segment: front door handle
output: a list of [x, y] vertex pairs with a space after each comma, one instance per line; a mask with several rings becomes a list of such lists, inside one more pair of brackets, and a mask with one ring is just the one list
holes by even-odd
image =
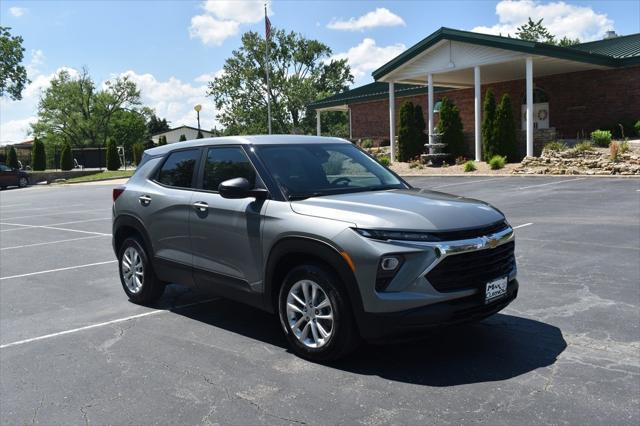
[[145, 206], [149, 205], [151, 201], [151, 197], [148, 195], [144, 194], [139, 197], [139, 200], [142, 205]]
[[199, 202], [192, 203], [194, 207], [201, 212], [205, 212], [208, 211], [208, 207], [209, 207], [207, 203], [199, 201]]

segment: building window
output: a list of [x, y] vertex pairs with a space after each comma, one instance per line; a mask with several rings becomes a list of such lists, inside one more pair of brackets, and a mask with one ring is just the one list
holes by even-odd
[[[547, 103], [549, 102], [549, 98], [547, 94], [544, 90], [541, 89], [537, 87], [533, 89], [533, 102], [534, 104], [541, 103]], [[527, 101], [526, 97], [526, 93], [523, 97], [522, 101], [522, 105], [526, 105]]]

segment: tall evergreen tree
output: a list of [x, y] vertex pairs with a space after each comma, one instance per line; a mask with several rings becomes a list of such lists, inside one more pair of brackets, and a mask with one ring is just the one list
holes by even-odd
[[107, 141], [107, 152], [106, 163], [107, 169], [112, 171], [120, 169], [121, 163], [120, 158], [118, 154], [118, 151], [116, 143], [111, 137]]
[[201, 139], [204, 138], [204, 137], [202, 133], [199, 129], [198, 131], [196, 140], [197, 139]]
[[163, 135], [159, 137], [158, 144], [159, 146], [166, 145], [167, 143], [167, 141], [166, 136]]
[[8, 150], [7, 157], [7, 166], [16, 169], [20, 166], [19, 165], [17, 157], [17, 153], [15, 147], [11, 146], [10, 146]]
[[489, 161], [494, 155], [498, 154], [497, 151], [496, 141], [494, 135], [494, 130], [496, 114], [496, 104], [495, 97], [491, 88], [486, 91], [483, 109], [484, 115], [482, 125], [482, 147], [483, 157], [485, 161]]
[[32, 149], [32, 169], [35, 171], [42, 171], [46, 169], [46, 155], [44, 143], [36, 137], [33, 142]]
[[464, 156], [467, 150], [465, 146], [463, 128], [462, 122], [460, 116], [459, 108], [452, 103], [446, 96], [441, 99], [440, 116], [437, 127], [437, 131], [442, 134], [441, 142], [447, 144], [445, 150], [454, 157]]
[[180, 141], [187, 141], [187, 139], [185, 135], [183, 134], [181, 134], [179, 140]]
[[428, 136], [425, 132], [426, 128], [426, 123], [424, 118], [422, 106], [416, 105], [414, 109], [414, 118], [415, 140], [414, 144], [412, 147], [411, 158], [416, 157], [425, 152], [425, 148], [424, 146], [428, 141]]
[[133, 156], [133, 160], [137, 167], [140, 164], [143, 154], [145, 148], [143, 143], [138, 142], [140, 143], [135, 143], [132, 148]]
[[74, 163], [73, 165], [73, 160], [71, 147], [69, 143], [65, 142], [62, 147], [60, 159], [60, 170], [67, 171], [73, 169]]
[[402, 104], [399, 113], [398, 145], [397, 157], [398, 161], [405, 162], [409, 160], [411, 155], [412, 147], [415, 143], [415, 118], [414, 103], [406, 101]]
[[511, 100], [509, 94], [504, 94], [497, 108], [494, 129], [494, 135], [498, 148], [498, 152], [495, 153], [506, 157], [509, 162], [517, 162], [517, 139], [516, 128]]

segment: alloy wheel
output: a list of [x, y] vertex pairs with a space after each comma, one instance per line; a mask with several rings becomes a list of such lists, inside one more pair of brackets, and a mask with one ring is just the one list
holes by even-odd
[[144, 281], [144, 265], [139, 252], [135, 247], [130, 246], [126, 248], [121, 260], [121, 268], [125, 284], [131, 293], [136, 294], [142, 289]]
[[334, 330], [334, 309], [328, 296], [325, 292], [316, 282], [309, 280], [301, 280], [293, 284], [288, 293], [286, 310], [288, 323], [291, 330], [297, 339], [304, 345], [310, 348], [320, 348], [327, 344], [331, 338]]

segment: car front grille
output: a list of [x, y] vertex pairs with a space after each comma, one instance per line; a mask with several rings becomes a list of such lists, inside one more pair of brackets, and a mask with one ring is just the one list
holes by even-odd
[[510, 226], [503, 220], [484, 227], [451, 231], [444, 231], [432, 232], [432, 234], [438, 237], [442, 241], [452, 241], [468, 239], [495, 234], [504, 230]]
[[438, 292], [449, 292], [472, 288], [480, 288], [489, 281], [508, 275], [515, 266], [515, 242], [511, 241], [492, 249], [486, 249], [447, 256], [431, 270], [425, 277]]

